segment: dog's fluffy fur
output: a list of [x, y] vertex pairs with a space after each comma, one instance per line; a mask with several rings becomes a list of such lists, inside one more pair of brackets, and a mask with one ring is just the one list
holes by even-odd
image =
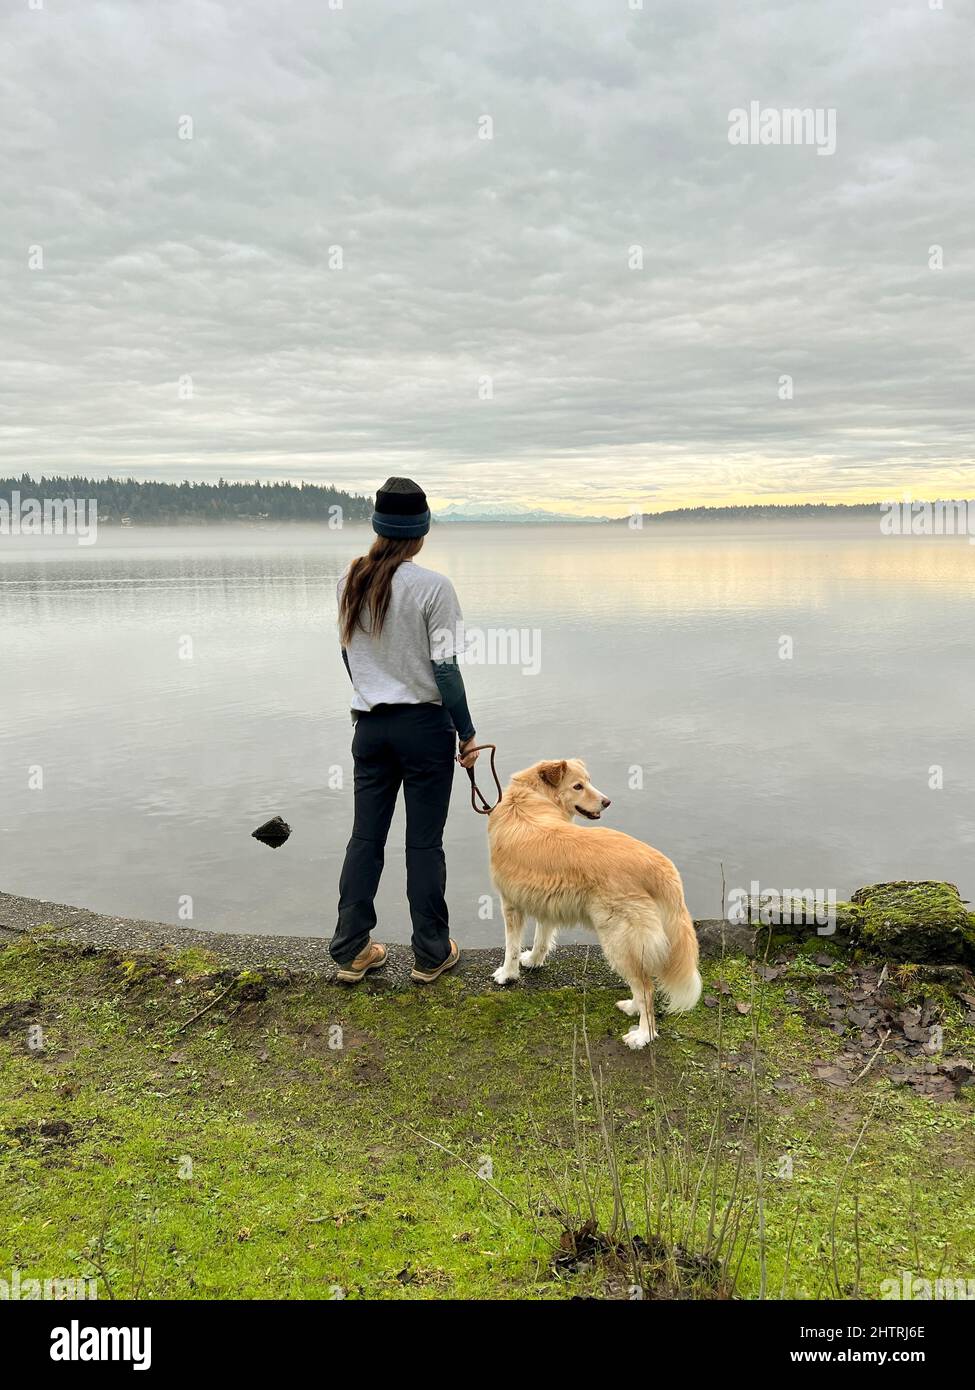
[[[619, 1009], [639, 1021], [623, 1037], [630, 1048], [642, 1048], [657, 1035], [654, 1016], [654, 981], [666, 996], [667, 1013], [693, 1009], [701, 994], [697, 936], [685, 903], [681, 878], [674, 864], [657, 850], [621, 832], [603, 827], [589, 831], [571, 822], [576, 813], [594, 821], [610, 803], [591, 783], [584, 763], [575, 759], [541, 762], [515, 775], [488, 821], [492, 875], [502, 899], [506, 934], [505, 959], [493, 977], [499, 985], [517, 981], [520, 967], [541, 967], [552, 950], [558, 928], [582, 924], [596, 931], [607, 961], [632, 989], [632, 998], [618, 1002]], [[533, 948], [522, 953], [522, 936], [528, 916], [537, 919]]]

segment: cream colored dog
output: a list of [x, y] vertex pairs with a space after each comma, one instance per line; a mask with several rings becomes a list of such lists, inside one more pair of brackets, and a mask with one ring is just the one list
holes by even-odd
[[[553, 947], [558, 928], [581, 924], [596, 931], [607, 961], [630, 986], [633, 998], [619, 1001], [618, 1008], [639, 1021], [622, 1039], [632, 1048], [641, 1048], [657, 1036], [653, 1007], [654, 979], [665, 993], [668, 1013], [693, 1009], [701, 994], [696, 931], [684, 901], [681, 877], [673, 863], [655, 849], [619, 831], [603, 828], [589, 831], [572, 823], [575, 814], [597, 821], [610, 800], [592, 786], [585, 764], [578, 760], [543, 761], [515, 775], [488, 821], [492, 876], [502, 898], [506, 936], [505, 959], [493, 976], [498, 985], [517, 981], [520, 967], [533, 968], [543, 965]], [[521, 952], [523, 932], [528, 916], [537, 919], [533, 948]]]

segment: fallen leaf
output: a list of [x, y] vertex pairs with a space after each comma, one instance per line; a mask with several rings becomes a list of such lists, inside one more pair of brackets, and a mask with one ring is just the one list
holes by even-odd
[[914, 1009], [905, 1011], [897, 1017], [897, 1021], [900, 1025], [904, 1035], [909, 1041], [924, 1042], [929, 1039], [929, 1029], [920, 1022], [920, 1010]]
[[816, 1064], [815, 1070], [817, 1077], [828, 1084], [838, 1087], [848, 1087], [851, 1083], [851, 1079], [847, 1071], [838, 1066], [826, 1064]]

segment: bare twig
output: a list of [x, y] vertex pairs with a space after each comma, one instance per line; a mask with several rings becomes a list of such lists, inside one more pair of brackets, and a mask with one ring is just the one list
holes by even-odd
[[96, 1242], [89, 1243], [90, 1252], [86, 1257], [95, 1269], [97, 1274], [102, 1281], [107, 1292], [109, 1300], [115, 1301], [115, 1294], [106, 1270], [104, 1257], [107, 1227], [107, 1218], [103, 1224]]
[[446, 1154], [471, 1172], [514, 1210], [518, 1215], [524, 1215], [520, 1206], [489, 1180], [482, 1177], [478, 1169], [461, 1157], [441, 1144], [408, 1125], [404, 1125], [405, 1129], [428, 1144]]
[[830, 1226], [830, 1247], [833, 1278], [837, 1296], [842, 1298], [843, 1294], [839, 1273], [836, 1236], [837, 1218], [840, 1200], [845, 1180], [862, 1142], [867, 1129], [879, 1103], [878, 1095], [863, 1125], [851, 1150], [837, 1185]]
[[884, 1034], [875, 1050], [864, 1067], [853, 1080], [852, 1084], [854, 1084], [864, 1077], [877, 1059], [891, 1034], [891, 1030], [889, 1028]]
[[231, 983], [223, 992], [191, 1018], [177, 1028], [175, 1032], [179, 1033], [183, 1031], [212, 1009], [231, 993], [235, 985]]

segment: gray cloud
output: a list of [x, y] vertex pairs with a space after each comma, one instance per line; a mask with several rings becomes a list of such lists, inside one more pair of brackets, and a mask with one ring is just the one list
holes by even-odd
[[[312, 0], [273, 5], [92, 3], [31, 10], [25, 1], [5, 16], [2, 250], [4, 354], [0, 419], [6, 468], [209, 478], [286, 475], [368, 488], [390, 469], [414, 472], [441, 499], [514, 495], [615, 512], [635, 501], [749, 495], [971, 491], [971, 103], [972, 10], [950, 0], [940, 12], [924, 1], [698, 1], [631, 11], [626, 0], [495, 1], [489, 8], [458, 0], [347, 0], [339, 11]], [[728, 112], [755, 100], [767, 107], [836, 107], [837, 153], [822, 158], [813, 147], [730, 146]], [[944, 246], [944, 270], [928, 269], [930, 245]], [[781, 375], [794, 377], [794, 400], [777, 398]], [[28, 270], [28, 247], [43, 247], [43, 270]], [[477, 138], [481, 116], [492, 117], [494, 139]], [[628, 268], [631, 246], [643, 247], [643, 270]], [[193, 140], [177, 138], [182, 116], [193, 118]], [[477, 399], [482, 377], [492, 378], [493, 399]], [[342, 269], [328, 268], [332, 246], [342, 247]], [[179, 399], [182, 377], [192, 377], [192, 399]]]

